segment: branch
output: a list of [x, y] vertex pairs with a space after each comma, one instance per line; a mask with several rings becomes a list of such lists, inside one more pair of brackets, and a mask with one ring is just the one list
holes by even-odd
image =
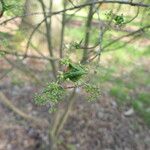
[[2, 22], [0, 22], [0, 25], [7, 24], [7, 22], [14, 20], [18, 18], [26, 17], [30, 16], [39, 15], [43, 15], [43, 12], [34, 12], [36, 13], [32, 13], [21, 15], [15, 16], [11, 18], [7, 19]]
[[[53, 53], [52, 37], [52, 20], [51, 15], [48, 21], [48, 17], [46, 15], [45, 8], [43, 0], [39, 0], [40, 3], [43, 11], [43, 16], [45, 19], [44, 24], [45, 22], [46, 31], [46, 35], [48, 47], [49, 53], [49, 54], [52, 58], [54, 54]], [[52, 72], [55, 79], [56, 79], [57, 73], [56, 66], [54, 61], [50, 60], [50, 61], [52, 68]], [[53, 5], [53, 1], [51, 0], [50, 1], [49, 9], [50, 11], [49, 13], [51, 14], [52, 9]]]
[[28, 52], [28, 49], [29, 47], [33, 36], [40, 26], [45, 22], [46, 18], [45, 18], [38, 24], [37, 25], [33, 30], [30, 35], [28, 40], [25, 52], [24, 57], [25, 58]]
[[138, 3], [132, 2], [118, 1], [106, 0], [108, 1], [100, 0], [98, 1], [92, 1], [84, 4], [73, 6], [75, 7], [72, 7], [65, 9], [59, 11], [53, 12], [47, 17], [49, 17], [53, 15], [59, 14], [64, 12], [69, 11], [76, 9], [82, 8], [88, 6], [90, 6], [94, 4], [97, 4], [102, 3], [100, 4], [104, 3], [107, 4], [111, 3], [114, 4], [112, 3], [116, 4], [114, 3], [119, 4], [121, 4], [128, 5], [136, 7], [139, 6], [139, 7], [143, 7], [147, 8], [150, 7], [150, 4]]
[[126, 42], [125, 42], [121, 45], [117, 47], [114, 48], [116, 49], [108, 49], [103, 52], [106, 52], [115, 51], [121, 49], [122, 47], [126, 47], [126, 45], [130, 44], [130, 43], [135, 41], [140, 35], [136, 35], [130, 39]]
[[[140, 32], [144, 32], [144, 30], [150, 28], [150, 25], [149, 25], [147, 26], [146, 26], [137, 30], [126, 35], [124, 35], [114, 40], [107, 44], [103, 47], [102, 48], [101, 52], [106, 52], [111, 51], [113, 50], [108, 50], [106, 51], [105, 49], [110, 46], [122, 39], [126, 37], [133, 36], [134, 36], [133, 39], [131, 39], [127, 42], [121, 46], [117, 47], [116, 49], [122, 48], [124, 46], [128, 43], [130, 43], [136, 38], [140, 36], [135, 34], [139, 34]], [[98, 53], [96, 53], [93, 57], [88, 60], [90, 62], [97, 58], [100, 54]]]
[[4, 56], [4, 59], [12, 66], [26, 75], [31, 77], [32, 79], [33, 80], [37, 83], [41, 85], [42, 85], [42, 81], [38, 79], [36, 75], [35, 76], [35, 72], [34, 74], [29, 66], [28, 68], [25, 64], [22, 64], [24, 63], [20, 60], [19, 59], [14, 62], [9, 59], [8, 58]]
[[[93, 4], [97, 4], [102, 3], [103, 5], [103, 3], [107, 4], [111, 3], [114, 4], [118, 4], [129, 5], [135, 7], [143, 7], [147, 8], [150, 7], [150, 4], [140, 3], [132, 2], [118, 1], [106, 0], [108, 1], [100, 0], [101, 1], [89, 2], [84, 4], [73, 6], [75, 7], [72, 7], [58, 11], [53, 12], [49, 13], [51, 12], [46, 12], [47, 14], [51, 14], [46, 17], [49, 17], [53, 15], [55, 15], [66, 12], [66, 11], [70, 11], [75, 9], [79, 9], [84, 7], [89, 6]], [[13, 17], [0, 23], [0, 25], [6, 24], [8, 22], [17, 18], [24, 17], [32, 15], [43, 15], [43, 12], [36, 12], [34, 13], [21, 15]]]
[[[42, 56], [44, 57], [32, 55], [27, 55], [27, 53], [25, 58], [39, 59], [47, 60], [51, 60], [55, 61], [59, 59], [58, 58], [50, 57]], [[20, 54], [16, 52], [11, 52], [4, 50], [0, 50], [0, 54], [1, 52], [5, 54], [3, 55], [12, 55], [18, 57], [24, 57], [24, 54]]]
[[145, 30], [146, 29], [150, 28], [150, 25], [148, 25], [144, 27], [137, 30], [126, 35], [124, 35], [114, 40], [106, 45], [102, 48], [102, 51], [104, 51], [104, 49], [105, 49], [118, 41], [126, 37], [132, 36], [136, 34]]
[[[61, 29], [61, 36], [60, 34], [61, 38], [60, 43], [59, 54], [60, 58], [63, 58], [64, 54], [63, 50], [64, 36], [65, 32], [66, 18], [66, 14], [65, 11], [62, 15], [62, 19], [61, 24], [62, 24]], [[65, 1], [67, 0], [63, 0], [63, 8], [66, 9], [67, 2]], [[61, 69], [61, 65], [62, 66], [60, 62], [59, 64], [59, 68]], [[68, 1], [71, 2], [73, 1]], [[73, 3], [72, 2], [72, 4], [73, 4]]]
[[68, 97], [69, 102], [66, 109], [65, 110], [64, 114], [62, 116], [61, 120], [60, 120], [56, 130], [55, 132], [55, 136], [58, 136], [61, 131], [61, 130], [64, 126], [64, 124], [65, 124], [67, 120], [71, 110], [75, 101], [75, 97], [74, 99], [76, 93], [76, 89], [75, 87], [71, 94], [69, 98]]
[[[95, 12], [94, 11], [94, 6], [96, 5], [93, 4], [91, 5], [90, 5], [88, 14], [85, 28], [86, 32], [85, 30], [85, 38], [84, 45], [85, 49], [84, 49], [82, 58], [81, 63], [86, 63], [86, 62], [88, 58], [88, 53], [86, 47], [88, 47], [89, 46], [91, 29], [92, 25], [93, 16]], [[94, 1], [93, 2], [94, 4]]]
[[19, 109], [15, 106], [13, 104], [1, 91], [0, 94], [0, 100], [3, 104], [14, 112], [18, 115], [22, 117], [24, 119], [28, 121], [30, 121], [34, 124], [39, 127], [47, 127], [49, 123], [48, 122], [47, 120], [43, 119], [38, 119], [32, 116], [25, 113]]

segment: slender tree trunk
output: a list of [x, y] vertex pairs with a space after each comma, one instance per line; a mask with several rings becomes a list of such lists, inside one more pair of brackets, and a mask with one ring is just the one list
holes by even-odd
[[87, 20], [86, 25], [85, 39], [84, 46], [83, 56], [81, 62], [82, 63], [86, 63], [86, 62], [88, 58], [88, 50], [86, 49], [89, 45], [90, 37], [90, 33], [92, 22], [93, 17], [93, 13], [94, 5], [90, 5], [92, 6], [89, 6], [89, 11]]
[[[54, 56], [53, 53], [52, 38], [52, 27], [51, 29], [52, 22], [51, 17], [49, 18], [46, 18], [46, 15], [45, 9], [46, 10], [43, 0], [39, 0], [40, 3], [44, 14], [45, 22], [46, 32], [46, 36], [48, 47], [49, 53], [52, 58]], [[51, 66], [52, 66], [52, 70], [54, 78], [56, 78], [56, 69], [55, 62], [52, 60], [50, 60]], [[50, 0], [50, 7], [49, 5], [50, 14], [52, 12], [53, 2], [53, 0]]]
[[74, 103], [75, 101], [76, 89], [74, 89], [68, 99], [68, 103], [66, 107], [62, 109], [61, 108], [57, 111], [55, 116], [54, 117], [53, 123], [51, 127], [50, 125], [49, 132], [49, 141], [50, 145], [49, 149], [52, 150], [58, 150], [57, 147], [57, 143], [59, 140], [59, 135], [68, 119], [70, 113], [73, 108]]
[[[60, 47], [59, 54], [60, 58], [63, 58], [63, 49], [64, 35], [65, 31], [66, 19], [66, 14], [67, 13], [63, 12], [62, 19], [62, 23], [61, 34]], [[63, 9], [66, 9], [67, 1], [65, 0], [63, 0]], [[59, 69], [61, 69], [61, 64], [59, 64]]]

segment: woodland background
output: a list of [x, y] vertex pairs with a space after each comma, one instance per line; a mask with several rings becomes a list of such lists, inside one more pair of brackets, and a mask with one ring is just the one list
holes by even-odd
[[[10, 0], [1, 0], [0, 3], [0, 101], [0, 150], [82, 150], [150, 150], [150, 144], [150, 62], [150, 0], [135, 0], [131, 1], [125, 0], [113, 0], [111, 1], [91, 0]], [[69, 57], [75, 65], [80, 63], [89, 71], [79, 83], [66, 80], [61, 86], [66, 89], [66, 95], [56, 100], [57, 94], [50, 92], [48, 96], [53, 96], [56, 103], [56, 111], [50, 113], [51, 105], [51, 98], [43, 105], [38, 105], [34, 99], [36, 93], [40, 94], [42, 90], [52, 83], [57, 81], [57, 76], [65, 71], [65, 66], [61, 64], [61, 60], [67, 60]], [[83, 83], [90, 84], [88, 93], [83, 90]], [[98, 87], [99, 93], [92, 86]]]

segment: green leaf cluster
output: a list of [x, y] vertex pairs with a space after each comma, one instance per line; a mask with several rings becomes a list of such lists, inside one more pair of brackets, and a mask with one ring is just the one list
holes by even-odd
[[112, 19], [115, 24], [118, 25], [122, 25], [124, 22], [125, 21], [124, 18], [123, 14], [119, 15], [114, 14], [112, 10], [110, 11], [109, 12], [105, 14], [107, 18], [107, 19], [111, 20]]
[[71, 81], [75, 82], [79, 80], [83, 75], [87, 73], [85, 69], [82, 65], [78, 64], [69, 63], [67, 70], [67, 71], [63, 73], [63, 76], [64, 80], [70, 79]]
[[88, 97], [88, 101], [93, 101], [97, 100], [101, 93], [99, 88], [94, 85], [89, 84], [85, 84], [84, 89], [88, 95], [87, 99]]
[[44, 89], [41, 93], [37, 94], [35, 94], [34, 100], [36, 104], [41, 105], [47, 105], [45, 104], [50, 103], [51, 106], [55, 106], [59, 101], [63, 100], [63, 96], [65, 95], [65, 90], [56, 82], [51, 82], [53, 83], [49, 83]]
[[116, 25], [120, 25], [124, 23], [124, 18], [122, 13], [121, 15], [116, 15], [114, 18], [114, 22], [115, 20]]
[[81, 45], [83, 41], [82, 39], [81, 41], [77, 42], [72, 42], [71, 45], [72, 48], [79, 49], [82, 47]]
[[0, 50], [0, 58], [5, 56], [5, 52], [1, 52]]
[[74, 82], [77, 82], [83, 75], [87, 74], [86, 67], [80, 64], [73, 63], [69, 58], [64, 58], [66, 59], [62, 59], [61, 63], [65, 65], [66, 67], [65, 71], [61, 74], [61, 79], [63, 79], [63, 81], [65, 80], [69, 80], [68, 79]]
[[3, 10], [1, 10], [3, 13], [6, 12], [6, 15], [12, 16], [15, 15], [21, 15], [23, 11], [23, 8], [24, 0], [18, 0], [20, 1], [16, 0], [2, 0], [1, 3], [1, 9]]
[[69, 58], [66, 58], [61, 61], [62, 65], [63, 64], [67, 67], [65, 71], [60, 73], [60, 74], [57, 79], [56, 82], [49, 83], [47, 87], [40, 93], [35, 95], [35, 97], [34, 99], [36, 104], [41, 105], [45, 105], [49, 103], [50, 103], [52, 112], [56, 107], [55, 106], [64, 99], [65, 94], [66, 94], [67, 89], [68, 88], [63, 86], [63, 83], [68, 81], [68, 80], [72, 81], [72, 88], [81, 87], [88, 93], [88, 100], [91, 101], [95, 100], [99, 97], [100, 93], [99, 88], [96, 87], [90, 84], [85, 83], [85, 81], [80, 82], [83, 78], [82, 79], [83, 75], [87, 74], [87, 71], [85, 66], [83, 66], [80, 64], [73, 63]]

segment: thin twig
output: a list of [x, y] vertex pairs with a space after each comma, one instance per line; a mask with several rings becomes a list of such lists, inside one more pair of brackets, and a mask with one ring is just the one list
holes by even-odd
[[124, 35], [112, 41], [106, 45], [102, 48], [104, 50], [108, 47], [122, 39], [126, 37], [128, 37], [136, 34], [145, 30], [146, 29], [150, 28], [150, 25], [148, 25], [144, 27], [137, 30], [126, 35]]
[[[43, 56], [30, 55], [26, 55], [26, 58], [38, 59], [49, 60], [47, 61], [51, 60], [55, 61], [60, 59], [57, 58], [49, 57], [44, 56], [42, 57]], [[4, 50], [0, 50], [0, 52], [3, 52], [5, 56], [6, 55], [10, 55], [18, 57], [22, 57], [23, 59], [24, 55], [24, 54], [19, 53], [11, 51]]]
[[[109, 3], [116, 4], [120, 4], [129, 5], [135, 7], [139, 7], [137, 6], [142, 7], [149, 8], [150, 6], [150, 4], [141, 3], [139, 2], [140, 3], [135, 2], [123, 1], [115, 1], [111, 0], [103, 1], [105, 0], [101, 0], [99, 1], [95, 1], [94, 4], [102, 3], [109, 4]], [[86, 4], [77, 5], [73, 7], [68, 8], [63, 10], [53, 12], [49, 13], [51, 12], [46, 12], [47, 14], [51, 14], [46, 17], [49, 17], [53, 15], [56, 15], [64, 12], [69, 11], [76, 9], [81, 8], [92, 5], [93, 4], [93, 0], [92, 2], [84, 3]], [[16, 16], [7, 20], [3, 21], [5, 22], [0, 23], [0, 25], [4, 24], [14, 19], [27, 16], [34, 15], [40, 15], [44, 13], [42, 12], [43, 13], [39, 12], [40, 13], [36, 12], [34, 13], [28, 14]]]

